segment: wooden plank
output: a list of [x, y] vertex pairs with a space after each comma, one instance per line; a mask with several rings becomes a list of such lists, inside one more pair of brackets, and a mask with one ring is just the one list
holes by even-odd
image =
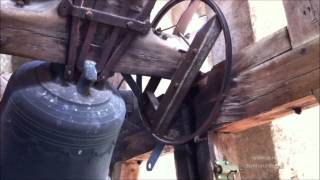
[[[312, 90], [319, 88], [319, 36], [304, 44], [291, 50], [290, 44], [287, 35], [287, 31], [282, 30], [257, 43], [245, 49], [234, 56], [233, 76], [230, 90], [223, 105], [221, 115], [216, 123], [220, 125], [254, 117], [262, 113], [271, 111], [275, 108], [288, 103], [310, 95]], [[200, 91], [197, 97], [196, 103], [199, 109], [210, 111], [210, 102], [214, 101], [215, 97], [219, 90], [220, 79], [223, 74], [224, 63], [220, 63], [198, 83]], [[274, 40], [280, 43], [274, 44], [276, 48], [268, 48]], [[251, 126], [258, 125], [261, 118], [253, 122]], [[311, 105], [315, 101], [310, 101]], [[221, 131], [225, 131], [222, 127]], [[267, 119], [269, 117], [263, 116]]]
[[[256, 116], [243, 119], [240, 121], [236, 121], [229, 125], [224, 126], [224, 127], [218, 130], [221, 132], [230, 132], [234, 133], [248, 129], [257, 126], [265, 124], [277, 119], [294, 112], [293, 108], [300, 107], [304, 110], [308, 108], [313, 107], [317, 104], [317, 99], [313, 96], [307, 96], [285, 104], [281, 104], [281, 105], [274, 108], [270, 111], [265, 112], [260, 114]], [[282, 94], [280, 95], [284, 96], [287, 94]]]
[[[68, 26], [66, 18], [58, 17], [57, 10], [59, 0], [45, 1], [38, 1], [26, 6], [23, 8], [16, 7], [14, 2], [10, 0], [1, 0], [1, 4], [0, 15], [1, 19], [0, 24], [0, 45], [1, 43], [0, 53], [9, 54], [36, 59], [40, 59], [52, 62], [63, 63], [65, 62], [66, 49], [68, 36]], [[136, 74], [151, 75], [169, 78], [177, 68], [178, 62], [182, 55], [178, 51], [168, 40], [164, 40], [156, 36], [151, 31], [148, 35], [137, 37], [125, 54], [121, 58], [113, 71]]]
[[[248, 0], [232, 0], [228, 1], [224, 0], [214, 0], [218, 5], [224, 14], [227, 20], [229, 27], [231, 35], [232, 41], [233, 53], [236, 54], [246, 47], [254, 43], [254, 34], [251, 21], [249, 4]], [[225, 46], [224, 37], [221, 33], [212, 50], [212, 62], [214, 65], [217, 64], [225, 59]], [[207, 7], [207, 13], [212, 14], [212, 9], [210, 12]]]
[[287, 28], [285, 27], [262, 39], [259, 42], [245, 48], [238, 52], [236, 56], [234, 56], [233, 63], [234, 63], [233, 68], [233, 75], [236, 76], [240, 74], [241, 72], [245, 72], [248, 69], [252, 68], [269, 60], [286, 52], [287, 52], [292, 49], [289, 37]]
[[[268, 36], [256, 43], [249, 46], [233, 56], [232, 75], [234, 79], [246, 71], [264, 63], [267, 62], [273, 58], [285, 53], [291, 50], [291, 46], [288, 35], [288, 32], [286, 28], [284, 28]], [[221, 81], [221, 76], [223, 76], [224, 66], [224, 62], [221, 62], [214, 67], [214, 69], [205, 76], [198, 82], [200, 87], [199, 89], [200, 91], [197, 96], [200, 104], [206, 104], [214, 100], [220, 88]]]
[[[277, 32], [244, 49], [237, 54], [233, 56], [232, 78], [234, 79], [232, 85], [238, 87], [236, 82], [240, 75], [249, 70], [267, 62], [276, 57], [289, 51], [291, 48], [287, 30], [288, 29], [284, 28]], [[196, 103], [194, 104], [199, 104], [201, 106], [195, 106], [199, 108], [199, 112], [204, 111], [210, 112], [211, 108], [210, 103], [214, 101], [217, 93], [219, 92], [224, 69], [224, 61], [215, 66], [213, 71], [209, 72], [203, 79], [199, 81], [199, 93], [197, 94]], [[240, 115], [243, 115], [244, 109], [236, 108], [231, 112], [238, 115], [241, 120]], [[241, 94], [232, 95], [235, 97], [241, 97], [242, 92]], [[205, 113], [197, 113], [200, 115], [205, 116]], [[237, 101], [241, 103], [241, 99]]]
[[[220, 129], [222, 131], [238, 131], [261, 124], [263, 122], [268, 122], [289, 112], [292, 112], [293, 105], [297, 104], [296, 106], [308, 107], [316, 103], [315, 98], [311, 99], [307, 98], [308, 102], [303, 102], [301, 105], [299, 100], [312, 94], [312, 90], [319, 89], [319, 67], [319, 39], [318, 37], [313, 40], [294, 49], [286, 53], [271, 59], [253, 68], [249, 69], [235, 77], [233, 77], [233, 84], [222, 108], [222, 112], [217, 124], [221, 124], [233, 122], [241, 120], [238, 124], [241, 124], [242, 120], [251, 122], [250, 125], [239, 126], [234, 124], [238, 128], [225, 128], [232, 125], [230, 125]], [[267, 112], [273, 114], [279, 114], [271, 116], [270, 114], [264, 115], [262, 114]], [[290, 104], [292, 107], [288, 108]]]
[[[220, 118], [220, 122], [232, 121], [233, 118], [246, 117], [270, 110], [277, 105], [281, 105], [281, 103], [273, 104], [276, 102], [281, 102], [282, 99], [275, 94], [281, 89], [285, 89], [282, 95], [286, 95], [283, 99], [283, 104], [303, 97], [309, 95], [312, 89], [317, 89], [319, 85], [319, 74], [316, 73], [319, 69], [319, 36], [313, 40], [292, 50], [289, 52], [273, 58], [266, 62], [246, 71], [238, 76], [233, 78], [234, 83], [224, 104], [222, 116], [225, 116]], [[265, 102], [264, 98], [271, 95], [273, 97]], [[242, 112], [242, 115], [236, 112]]]
[[304, 0], [300, 1], [288, 0], [283, 0], [283, 4], [285, 9], [288, 25], [289, 32], [291, 41], [293, 47], [296, 47], [311, 39], [312, 39], [317, 35], [319, 34], [320, 30], [319, 4], [319, 0]]

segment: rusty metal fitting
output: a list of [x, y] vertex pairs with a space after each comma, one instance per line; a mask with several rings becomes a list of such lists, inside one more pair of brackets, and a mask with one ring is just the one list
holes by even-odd
[[93, 14], [91, 10], [87, 10], [89, 11], [86, 11], [85, 16], [88, 20], [92, 20], [93, 16]]

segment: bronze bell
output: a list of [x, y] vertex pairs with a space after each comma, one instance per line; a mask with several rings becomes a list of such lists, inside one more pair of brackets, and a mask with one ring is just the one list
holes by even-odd
[[63, 65], [51, 64], [37, 61], [26, 64], [16, 71], [9, 81], [8, 86], [5, 92], [3, 99], [0, 104], [1, 130], [1, 139], [0, 143], [1, 149], [1, 180], [103, 180], [107, 178], [110, 162], [119, 132], [125, 118], [126, 111], [125, 104], [118, 91], [114, 89], [108, 84], [101, 86], [92, 85], [89, 90], [89, 93], [85, 95], [78, 92], [79, 86], [76, 82], [65, 82], [63, 76]]

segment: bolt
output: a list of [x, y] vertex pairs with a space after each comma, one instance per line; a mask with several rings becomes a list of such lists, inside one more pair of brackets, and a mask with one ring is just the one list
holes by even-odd
[[160, 37], [164, 40], [167, 40], [168, 38], [169, 37], [165, 34]]
[[175, 89], [176, 88], [181, 84], [177, 82], [175, 83], [174, 84]]
[[300, 51], [301, 56], [302, 55], [306, 54], [307, 50], [304, 48], [303, 47]]
[[197, 48], [193, 48], [192, 51], [195, 55], [198, 51], [198, 49]]
[[129, 28], [133, 28], [131, 27], [135, 24], [131, 21], [130, 21], [128, 22], [127, 23], [127, 27]]
[[187, 34], [183, 36], [187, 39], [189, 39], [191, 35], [189, 34], [191, 33], [187, 33]]
[[162, 30], [161, 28], [156, 28], [158, 29], [154, 30], [154, 33], [159, 36], [160, 34], [161, 36]]
[[204, 137], [196, 136], [194, 139], [195, 144], [196, 143], [200, 143], [208, 140], [206, 139], [208, 138]]
[[90, 20], [91, 20], [93, 16], [93, 15], [92, 11], [88, 10], [87, 12], [86, 10], [85, 17]]
[[67, 71], [68, 75], [71, 75], [73, 73], [71, 72], [73, 71], [69, 70]]

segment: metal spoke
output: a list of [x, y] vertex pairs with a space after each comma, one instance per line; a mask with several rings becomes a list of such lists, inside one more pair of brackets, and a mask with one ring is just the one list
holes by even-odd
[[189, 47], [190, 47], [190, 44], [184, 36], [184, 35], [179, 32], [178, 34]]
[[158, 28], [155, 30], [160, 33], [171, 29], [177, 26], [177, 24], [172, 26], [162, 29], [160, 28]]
[[117, 87], [118, 91], [119, 90], [125, 79], [123, 77], [122, 79], [119, 83]]

